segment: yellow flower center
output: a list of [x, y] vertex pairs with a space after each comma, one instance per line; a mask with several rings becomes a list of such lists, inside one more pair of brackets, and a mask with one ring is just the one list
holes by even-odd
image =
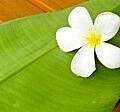
[[90, 33], [87, 38], [88, 45], [92, 46], [90, 47], [95, 47], [100, 46], [102, 39], [102, 37], [100, 33]]

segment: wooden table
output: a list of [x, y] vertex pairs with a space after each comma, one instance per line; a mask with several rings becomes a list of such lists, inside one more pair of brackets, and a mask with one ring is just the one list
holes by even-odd
[[80, 3], [86, 0], [0, 0], [0, 20], [1, 22], [8, 21], [8, 20], [20, 17], [36, 14], [45, 12], [56, 11], [54, 10], [59, 9], [71, 6], [72, 5]]

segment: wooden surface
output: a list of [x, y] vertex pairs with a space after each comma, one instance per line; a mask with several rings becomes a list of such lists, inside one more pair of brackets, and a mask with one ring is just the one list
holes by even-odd
[[120, 112], [120, 99], [117, 103], [113, 112]]
[[78, 4], [84, 1], [87, 1], [85, 0], [27, 0], [29, 1], [35, 5], [41, 8], [45, 11], [47, 12], [48, 11], [54, 11], [60, 9], [62, 9], [68, 7], [72, 5]]
[[65, 8], [66, 7], [76, 4], [80, 3], [86, 0], [0, 0], [0, 23], [5, 21], [9, 21], [8, 20], [16, 18], [25, 16], [30, 15], [46, 12], [55, 11], [57, 9]]
[[[80, 3], [84, 1], [87, 1], [85, 0], [0, 0], [0, 23], [6, 21], [17, 18], [30, 15], [41, 13], [54, 11], [56, 10], [65, 8], [76, 4]], [[119, 101], [116, 106], [114, 110], [114, 112], [120, 112], [120, 101]]]
[[5, 21], [15, 18], [22, 17], [28, 15], [39, 13], [43, 12], [41, 9], [35, 6], [26, 0], [0, 0], [0, 19], [1, 21]]

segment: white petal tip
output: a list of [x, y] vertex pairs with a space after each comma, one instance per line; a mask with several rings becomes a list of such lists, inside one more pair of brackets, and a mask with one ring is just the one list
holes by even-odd
[[59, 49], [64, 52], [70, 52], [70, 50], [66, 49], [60, 42], [59, 37], [57, 38], [56, 36], [56, 39]]
[[75, 70], [71, 65], [71, 70], [76, 76], [86, 78], [90, 77], [94, 72], [95, 72], [96, 68], [93, 70], [91, 71], [93, 72], [86, 73], [86, 71], [79, 71]]
[[59, 47], [61, 51], [66, 52], [68, 52], [68, 50], [66, 50], [64, 46], [61, 44], [63, 43], [62, 40], [63, 42], [62, 37], [62, 33], [61, 33], [63, 29], [64, 28], [61, 28], [57, 30], [56, 35], [56, 40]]
[[95, 26], [96, 31], [101, 33], [103, 37], [103, 39], [102, 37], [103, 41], [107, 41], [114, 37], [117, 33], [120, 27], [120, 17], [118, 15], [111, 12], [104, 12], [100, 14], [96, 17], [94, 24], [94, 28]]
[[81, 9], [86, 10], [88, 9], [82, 6], [77, 6], [79, 7], [75, 7], [73, 10]]
[[107, 68], [112, 69], [116, 69], [120, 68], [120, 63], [119, 66], [106, 66]]
[[67, 53], [67, 52], [71, 52], [68, 50], [66, 50], [66, 49], [59, 46], [60, 50]]
[[56, 33], [56, 37], [57, 43], [61, 50], [65, 52], [69, 52], [79, 48], [87, 43], [84, 41], [84, 38], [81, 34], [78, 29], [76, 29], [69, 27], [63, 27], [59, 29], [58, 29]]
[[98, 58], [102, 64], [106, 67], [110, 69], [115, 69], [120, 67], [120, 48], [113, 45], [107, 43], [103, 43], [101, 47], [97, 48], [96, 49], [96, 53]]
[[87, 45], [86, 45], [82, 47], [75, 55], [72, 60], [71, 64], [71, 68], [72, 72], [78, 76], [84, 77], [88, 77], [93, 74], [94, 71], [96, 70], [94, 56], [94, 48], [91, 48]]

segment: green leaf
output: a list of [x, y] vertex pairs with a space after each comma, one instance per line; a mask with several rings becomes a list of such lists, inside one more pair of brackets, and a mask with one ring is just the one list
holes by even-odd
[[[67, 18], [70, 12], [74, 7], [64, 10], [52, 13], [45, 14], [28, 17], [23, 18], [11, 21], [4, 23], [0, 26], [0, 72], [0, 111], [3, 112], [111, 112], [120, 95], [120, 69], [111, 70], [106, 68], [100, 64], [101, 63], [96, 59], [97, 65], [97, 71], [89, 78], [84, 78], [78, 77], [71, 72], [70, 68], [70, 64], [75, 52], [65, 53], [59, 50], [55, 38], [55, 34], [57, 29], [64, 26], [68, 26]], [[111, 11], [118, 14], [120, 17], [120, 0], [93, 0], [81, 5], [87, 7], [93, 19], [101, 12], [106, 11]], [[115, 38], [109, 41], [120, 47], [120, 30]]]

